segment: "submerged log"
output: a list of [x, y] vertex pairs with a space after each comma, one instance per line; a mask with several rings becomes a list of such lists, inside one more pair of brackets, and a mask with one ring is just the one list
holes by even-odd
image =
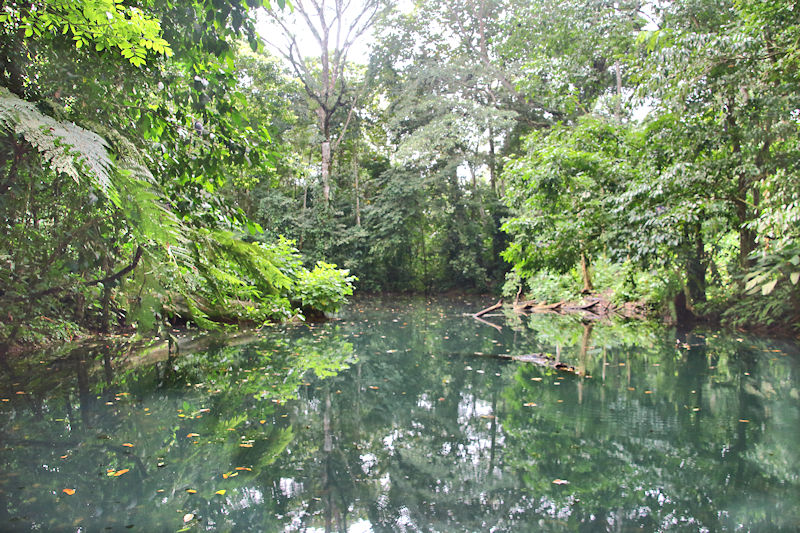
[[557, 360], [550, 356], [540, 353], [534, 353], [532, 354], [513, 355], [508, 358], [516, 361], [535, 364], [539, 366], [543, 366], [555, 369], [561, 371], [580, 375], [580, 371], [574, 367]]
[[560, 371], [567, 372], [578, 375], [582, 375], [582, 372], [574, 367], [575, 366], [568, 365], [546, 354], [540, 353], [533, 353], [529, 354], [514, 355], [504, 354], [498, 354], [497, 357], [526, 363], [530, 363], [554, 369]]

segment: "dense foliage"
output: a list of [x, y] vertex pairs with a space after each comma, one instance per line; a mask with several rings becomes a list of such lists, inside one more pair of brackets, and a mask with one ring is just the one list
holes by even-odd
[[[287, 85], [261, 50], [254, 29], [254, 2], [221, 6], [216, 2], [148, 3], [135, 7], [116, 2], [46, 2], [35, 6], [13, 3], [4, 5], [0, 22], [2, 77], [0, 120], [2, 161], [0, 305], [3, 311], [0, 339], [4, 347], [13, 342], [33, 342], [57, 335], [70, 336], [82, 326], [105, 331], [119, 325], [148, 330], [167, 328], [178, 320], [211, 329], [222, 324], [284, 320], [305, 310], [334, 311], [351, 292], [353, 277], [327, 263], [309, 271], [291, 241], [264, 238], [262, 229], [235, 200], [235, 192], [252, 182], [254, 173], [273, 170], [281, 152], [269, 131], [272, 122], [282, 120], [289, 112], [271, 103]], [[244, 38], [250, 40], [251, 50], [239, 45]]]
[[[417, 1], [409, 6], [375, 0], [270, 6], [262, 1], [125, 2], [44, 0], [5, 3], [0, 10], [0, 105], [1, 154], [0, 337], [5, 344], [121, 325], [153, 330], [181, 320], [209, 328], [222, 323], [256, 322], [336, 310], [356, 280], [335, 263], [357, 274], [360, 289], [375, 291], [498, 291], [548, 300], [579, 297], [588, 292], [610, 293], [617, 302], [637, 301], [681, 319], [720, 318], [736, 326], [796, 327], [800, 313], [800, 207], [798, 203], [798, 24], [793, 4], [782, 0], [666, 3], [504, 0]], [[356, 59], [358, 48], [372, 35], [369, 59]]]

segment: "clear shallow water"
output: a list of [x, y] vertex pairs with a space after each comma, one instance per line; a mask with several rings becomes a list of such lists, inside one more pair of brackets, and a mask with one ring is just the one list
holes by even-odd
[[[126, 348], [100, 346], [49, 353], [10, 362], [0, 372], [0, 531], [546, 531], [800, 531], [800, 356], [795, 344], [712, 332], [683, 335], [647, 324], [585, 325], [573, 316], [489, 317], [502, 331], [463, 316], [493, 302], [481, 301], [396, 299], [360, 301], [329, 324], [280, 327], [249, 336], [209, 337], [171, 358], [161, 349], [135, 353]], [[491, 356], [548, 352], [587, 373], [584, 377]]]

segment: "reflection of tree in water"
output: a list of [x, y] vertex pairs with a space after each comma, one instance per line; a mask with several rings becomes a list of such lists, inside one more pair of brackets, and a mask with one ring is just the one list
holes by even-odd
[[[770, 346], [699, 334], [677, 337], [650, 327], [637, 335], [635, 324], [608, 325], [569, 321], [501, 332], [462, 318], [460, 308], [400, 305], [365, 314], [369, 321], [294, 328], [237, 347], [220, 345], [133, 368], [102, 350], [91, 356], [64, 357], [50, 378], [24, 385], [28, 394], [13, 398], [13, 418], [2, 421], [2, 470], [19, 475], [0, 479], [5, 522], [28, 529], [38, 511], [42, 528], [81, 519], [84, 525], [180, 528], [183, 513], [194, 514], [193, 525], [221, 531], [303, 529], [344, 531], [369, 524], [374, 531], [479, 531], [677, 529], [724, 529], [741, 522], [748, 528], [793, 529], [797, 521], [798, 408], [796, 363], [766, 351]], [[473, 354], [549, 352], [586, 371], [579, 376]], [[2, 378], [3, 398], [14, 394], [11, 377]], [[59, 492], [76, 479], [77, 494], [68, 498]], [[119, 478], [106, 477], [106, 468], [131, 470]], [[57, 434], [37, 448], [31, 439]], [[18, 375], [32, 374], [30, 368], [14, 368]], [[58, 471], [41, 469], [42, 464], [58, 465]]]
[[[3, 381], [3, 397], [8, 397], [7, 384], [24, 382], [25, 394], [14, 397], [13, 415], [0, 423], [3, 438], [2, 469], [11, 475], [1, 480], [3, 521], [0, 530], [29, 530], [32, 526], [55, 531], [74, 520], [76, 524], [101, 524], [105, 527], [131, 525], [158, 530], [182, 523], [176, 509], [193, 513], [199, 521], [225, 532], [251, 523], [255, 531], [278, 523], [272, 502], [264, 489], [252, 483], [262, 470], [268, 470], [294, 437], [283, 403], [291, 400], [310, 374], [321, 376], [332, 375], [353, 360], [352, 345], [334, 336], [321, 344], [309, 338], [291, 342], [279, 337], [252, 341], [244, 347], [214, 346], [203, 352], [169, 357], [144, 366], [132, 366], [115, 348], [77, 349], [51, 361], [47, 373], [33, 372], [25, 361], [18, 371], [7, 367]], [[62, 488], [75, 488], [75, 495], [67, 497]], [[213, 494], [223, 488], [226, 494]]]
[[[799, 517], [784, 498], [774, 496], [775, 491], [795, 502], [798, 495], [797, 484], [776, 491], [775, 479], [765, 472], [763, 463], [743, 460], [739, 454], [762, 438], [767, 428], [747, 426], [747, 419], [771, 421], [761, 399], [742, 396], [744, 379], [770, 379], [758, 374], [760, 368], [768, 367], [764, 353], [735, 346], [709, 346], [704, 336], [692, 335], [676, 342], [689, 350], [674, 350], [667, 343], [625, 355], [618, 350], [602, 346], [604, 372], [591, 371], [600, 383], [572, 376], [557, 387], [541, 387], [529, 379], [540, 372], [529, 367], [521, 367], [517, 386], [506, 390], [508, 405], [512, 406], [506, 420], [508, 464], [525, 476], [527, 489], [538, 498], [539, 505], [551, 509], [550, 518], [568, 520], [569, 529], [584, 527], [610, 529], [633, 527], [649, 530], [672, 527], [721, 529], [745, 522], [755, 528], [778, 524], [790, 529]], [[748, 495], [773, 493], [771, 504], [787, 515], [760, 517], [761, 506], [741, 504], [745, 488]], [[533, 397], [542, 406], [564, 401], [560, 409], [525, 410], [522, 405]], [[609, 404], [603, 392], [606, 388], [629, 391]], [[553, 486], [552, 479], [569, 479], [570, 485]], [[576, 402], [565, 401], [565, 384]], [[731, 371], [724, 374], [717, 373], [720, 363]], [[727, 418], [738, 413], [738, 421]], [[763, 489], [751, 490], [762, 483]], [[746, 514], [751, 507], [756, 514]]]

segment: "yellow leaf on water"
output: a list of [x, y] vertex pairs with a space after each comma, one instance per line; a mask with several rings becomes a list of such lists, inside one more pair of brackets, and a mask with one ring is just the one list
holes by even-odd
[[130, 469], [129, 469], [125, 468], [127, 469], [122, 469], [118, 471], [116, 471], [113, 475], [114, 477], [118, 477], [130, 471]]
[[66, 488], [62, 490], [62, 492], [68, 495], [72, 495], [75, 494], [76, 490], [71, 488]]
[[224, 495], [226, 492], [225, 488], [217, 491], [216, 490], [215, 494], [222, 495]]

